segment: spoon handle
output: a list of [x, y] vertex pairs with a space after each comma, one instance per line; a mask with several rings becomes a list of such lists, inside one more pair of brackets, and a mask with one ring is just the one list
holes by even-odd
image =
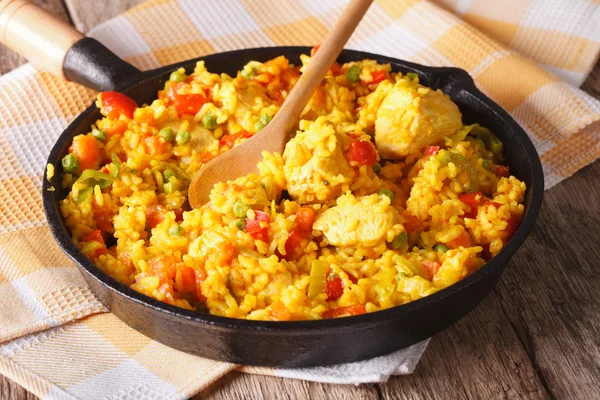
[[325, 39], [294, 87], [271, 123], [279, 123], [282, 130], [287, 134], [297, 122], [304, 108], [343, 48], [374, 0], [352, 0]]

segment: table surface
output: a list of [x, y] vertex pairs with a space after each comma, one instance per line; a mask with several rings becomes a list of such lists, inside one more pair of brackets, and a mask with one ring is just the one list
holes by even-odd
[[[599, 238], [600, 234], [600, 161], [597, 161], [546, 192], [542, 210], [536, 226], [524, 245], [514, 257], [498, 285], [480, 306], [452, 327], [434, 337], [412, 376], [394, 377], [384, 384], [334, 385], [231, 372], [195, 398], [216, 399], [278, 398], [307, 399], [359, 399], [526, 398], [591, 399], [600, 397], [600, 276], [594, 262], [600, 258]], [[83, 32], [141, 2], [143, 0], [107, 0], [104, 7], [97, 7], [93, 0], [34, 0], [39, 4]], [[0, 399], [35, 399], [33, 395], [0, 374]], [[2, 46], [0, 50], [0, 74], [6, 73], [26, 61]], [[600, 62], [583, 86], [584, 90], [600, 100]]]

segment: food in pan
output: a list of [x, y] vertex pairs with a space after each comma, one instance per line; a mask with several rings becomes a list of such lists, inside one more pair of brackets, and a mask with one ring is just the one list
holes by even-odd
[[[458, 108], [447, 95], [420, 84], [418, 75], [391, 72], [390, 66], [369, 60], [334, 65], [305, 109], [301, 122], [281, 155], [265, 153], [256, 173], [215, 185], [208, 204], [190, 211], [186, 195], [191, 176], [205, 163], [255, 134], [270, 122], [303, 70], [281, 56], [266, 62], [250, 62], [234, 77], [209, 72], [201, 61], [190, 76], [182, 69], [173, 72], [154, 102], [140, 107], [125, 95], [114, 92], [99, 93], [97, 103], [103, 116], [83, 135], [76, 136], [62, 162], [62, 185], [69, 191], [60, 208], [76, 247], [105, 273], [141, 293], [170, 304], [222, 316], [260, 320], [310, 320], [362, 314], [396, 306], [430, 295], [474, 273], [501, 250], [516, 230], [522, 216], [525, 187], [503, 164], [503, 144], [491, 131], [477, 124], [464, 125]], [[304, 66], [312, 57], [305, 55], [300, 58]]]

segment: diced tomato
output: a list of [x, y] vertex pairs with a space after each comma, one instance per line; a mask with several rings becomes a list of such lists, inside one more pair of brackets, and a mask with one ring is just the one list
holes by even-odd
[[275, 301], [269, 307], [272, 319], [278, 321], [287, 321], [291, 320], [291, 313], [284, 304], [280, 301]]
[[180, 116], [186, 114], [195, 115], [206, 102], [206, 97], [204, 93], [200, 94], [174, 94], [174, 104], [177, 111]]
[[80, 165], [80, 172], [86, 169], [97, 169], [100, 164], [100, 151], [97, 140], [93, 136], [85, 135], [78, 135], [73, 138], [73, 141], [69, 149], [69, 152], [74, 154], [77, 158]]
[[88, 242], [94, 241], [102, 244], [105, 245], [104, 239], [100, 230], [94, 230], [87, 234], [83, 237], [83, 241]]
[[408, 233], [415, 232], [420, 230], [422, 226], [422, 224], [421, 220], [411, 214], [407, 212], [406, 212], [402, 214], [405, 220], [406, 221], [402, 224], [407, 232]]
[[178, 269], [176, 275], [175, 282], [180, 292], [193, 292], [196, 288], [196, 274], [195, 270], [187, 266], [183, 266]]
[[174, 210], [175, 216], [175, 220], [178, 222], [182, 222], [183, 220], [183, 216], [184, 210], [181, 208], [179, 208]]
[[100, 244], [98, 248], [94, 250], [94, 254], [88, 255], [88, 258], [94, 259], [98, 257], [103, 254], [107, 254], [108, 252], [105, 244], [104, 239], [100, 230], [94, 230], [83, 237], [81, 241], [88, 242], [96, 242]]
[[118, 262], [125, 266], [128, 272], [130, 273], [134, 273], [135, 271], [135, 267], [131, 258], [131, 256], [129, 252], [123, 252], [119, 254], [118, 258]]
[[[272, 88], [270, 87], [268, 88], [267, 93], [268, 97], [275, 101], [276, 102], [280, 105], [282, 105], [284, 101], [285, 100], [281, 91], [281, 89], [277, 84], [276, 87]], [[271, 86], [273, 85], [268, 85]]]
[[342, 296], [343, 292], [343, 284], [341, 278], [336, 276], [334, 279], [327, 279], [326, 286], [327, 301], [334, 301], [338, 299]]
[[311, 56], [314, 56], [317, 52], [319, 49], [321, 45], [319, 44], [315, 46], [311, 49], [310, 55], [311, 53]]
[[471, 246], [471, 242], [470, 235], [465, 231], [463, 231], [461, 235], [455, 239], [445, 243], [450, 247], [453, 248], [464, 247], [466, 248]]
[[218, 265], [222, 266], [229, 265], [235, 253], [235, 248], [234, 248], [232, 243], [230, 242], [224, 242], [220, 249], [219, 250], [219, 257], [217, 261]]
[[338, 317], [344, 315], [352, 316], [366, 313], [366, 309], [364, 305], [352, 305], [354, 306], [341, 307], [325, 311], [322, 315], [322, 319], [328, 319]]
[[163, 283], [168, 279], [176, 279], [177, 269], [177, 259], [171, 255], [164, 254], [154, 257], [148, 261], [148, 271], [151, 275], [159, 277]]
[[502, 165], [498, 165], [496, 168], [496, 175], [499, 177], [509, 177], [510, 175], [510, 168], [507, 166]]
[[441, 266], [439, 263], [425, 259], [422, 263], [423, 267], [426, 269], [429, 274], [429, 280], [431, 281], [436, 274], [440, 268]]
[[244, 231], [252, 236], [258, 240], [267, 241], [268, 237], [268, 227], [262, 227], [260, 222], [264, 222], [268, 224], [270, 221], [269, 215], [265, 212], [254, 210], [256, 218], [254, 219], [247, 218]]
[[509, 234], [507, 240], [505, 241], [507, 241], [513, 236], [517, 229], [520, 223], [521, 217], [513, 213], [511, 213], [511, 215], [508, 221], [507, 222], [507, 226], [506, 230]]
[[196, 293], [198, 300], [202, 302], [206, 302], [206, 297], [202, 294], [201, 287], [202, 282], [207, 278], [207, 275], [205, 271], [201, 270], [195, 270], [196, 276]]
[[330, 70], [331, 74], [335, 76], [340, 75], [342, 72], [342, 68], [340, 64], [336, 62], [331, 65]]
[[213, 153], [206, 151], [208, 152], [204, 152], [199, 155], [199, 159], [203, 164], [207, 163], [213, 159], [215, 157]]
[[297, 230], [293, 230], [288, 237], [285, 244], [285, 248], [286, 254], [283, 258], [288, 261], [297, 260], [300, 256], [302, 240], [304, 239], [304, 235]]
[[474, 193], [469, 193], [463, 194], [459, 196], [460, 201], [469, 206], [471, 211], [466, 212], [464, 215], [465, 218], [477, 218], [478, 209], [479, 205], [481, 205], [484, 199], [482, 192], [478, 192]]
[[135, 109], [138, 107], [136, 102], [127, 96], [121, 93], [112, 91], [107, 91], [100, 94], [103, 109], [106, 111], [106, 116], [112, 119], [118, 119], [121, 114], [132, 120]]
[[283, 83], [289, 85], [294, 85], [298, 80], [300, 76], [299, 68], [295, 67], [290, 67], [285, 70], [281, 73], [280, 80]]
[[124, 133], [127, 130], [128, 126], [126, 122], [121, 120], [115, 120], [110, 126], [106, 128], [107, 135], [110, 137], [115, 135]]
[[244, 130], [242, 130], [234, 134], [228, 135], [223, 136], [220, 140], [219, 142], [221, 146], [227, 146], [232, 147], [236, 144], [235, 143], [238, 138], [248, 138], [252, 136], [253, 135]]
[[374, 166], [377, 162], [377, 153], [374, 145], [369, 141], [358, 140], [354, 140], [351, 144], [349, 152], [349, 156], [351, 160], [356, 162], [361, 165]]
[[112, 219], [114, 215], [112, 211], [102, 208], [94, 208], [94, 218], [96, 222], [96, 226], [103, 232], [113, 233], [114, 229]]
[[386, 79], [386, 72], [384, 71], [375, 71], [372, 73], [372, 77], [371, 81], [364, 83], [370, 84], [374, 84], [379, 83], [385, 79]]
[[147, 206], [146, 211], [146, 224], [149, 229], [153, 229], [154, 228], [165, 219], [165, 217], [168, 211], [165, 207], [160, 205], [155, 204]]
[[312, 227], [314, 220], [314, 210], [309, 207], [300, 207], [296, 213], [296, 221], [297, 227], [300, 231], [309, 233], [312, 231]]
[[143, 143], [145, 150], [148, 155], [157, 155], [165, 153], [169, 145], [163, 139], [158, 136], [150, 136], [145, 138]]
[[425, 156], [429, 156], [437, 154], [440, 149], [440, 146], [428, 146], [425, 148], [424, 155]]
[[489, 201], [484, 204], [487, 206], [492, 206], [496, 208], [498, 208], [502, 206], [503, 205], [497, 202], [491, 201]]

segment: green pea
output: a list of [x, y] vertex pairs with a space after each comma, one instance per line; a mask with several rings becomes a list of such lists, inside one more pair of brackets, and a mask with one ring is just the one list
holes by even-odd
[[191, 134], [189, 132], [185, 131], [179, 131], [176, 136], [176, 141], [178, 145], [182, 146], [186, 144], [190, 141], [191, 138]]
[[174, 237], [181, 237], [184, 233], [184, 229], [178, 224], [176, 223], [172, 225], [169, 230], [169, 234]]
[[444, 253], [448, 251], [449, 249], [449, 247], [443, 244], [435, 244], [437, 245], [433, 246], [433, 250], [437, 252], [441, 252]]
[[392, 203], [394, 196], [393, 192], [387, 189], [380, 189], [378, 192], [379, 197], [384, 196], [388, 197], [390, 200]]
[[76, 174], [78, 173], [80, 167], [80, 163], [75, 155], [71, 153], [72, 154], [68, 154], [61, 160], [63, 171], [67, 173]]
[[482, 167], [488, 170], [490, 169], [492, 164], [490, 160], [484, 159], [482, 162]]
[[406, 74], [406, 77], [409, 78], [409, 79], [414, 81], [418, 79], [418, 74], [413, 72], [410, 72]]
[[97, 139], [102, 142], [104, 142], [107, 138], [107, 133], [105, 130], [95, 129], [92, 131], [92, 135]]
[[234, 215], [241, 218], [246, 217], [247, 211], [250, 210], [250, 206], [249, 206], [243, 202], [239, 201], [233, 205], [233, 211]]
[[240, 230], [243, 230], [245, 226], [245, 222], [246, 223], [244, 218], [240, 218], [235, 220], [234, 220], [233, 224]]
[[380, 163], [377, 163], [372, 167], [375, 174], [379, 174], [381, 172], [382, 166]]
[[241, 72], [241, 76], [247, 80], [253, 79], [252, 78], [255, 74], [255, 69], [253, 68], [244, 68]]
[[348, 81], [353, 82], [357, 82], [360, 78], [360, 74], [361, 70], [359, 66], [354, 65], [347, 70], [346, 77]]
[[169, 182], [171, 177], [176, 177], [176, 173], [171, 169], [165, 169], [167, 170], [163, 171], [163, 177], [165, 182]]
[[175, 138], [175, 134], [172, 128], [168, 127], [164, 127], [166, 128], [161, 129], [159, 133], [159, 136], [163, 138], [166, 141], [170, 143], [172, 143], [173, 142]]
[[212, 130], [214, 130], [218, 125], [216, 116], [213, 113], [209, 112], [207, 113], [206, 113], [202, 119], [202, 123], [204, 127], [204, 128]]
[[395, 237], [391, 243], [393, 249], [399, 249], [401, 248], [407, 243], [408, 237], [407, 233], [404, 231]]
[[173, 82], [178, 83], [183, 82], [186, 78], [186, 77], [185, 73], [182, 73], [177, 70], [175, 71], [171, 72], [169, 80]]

